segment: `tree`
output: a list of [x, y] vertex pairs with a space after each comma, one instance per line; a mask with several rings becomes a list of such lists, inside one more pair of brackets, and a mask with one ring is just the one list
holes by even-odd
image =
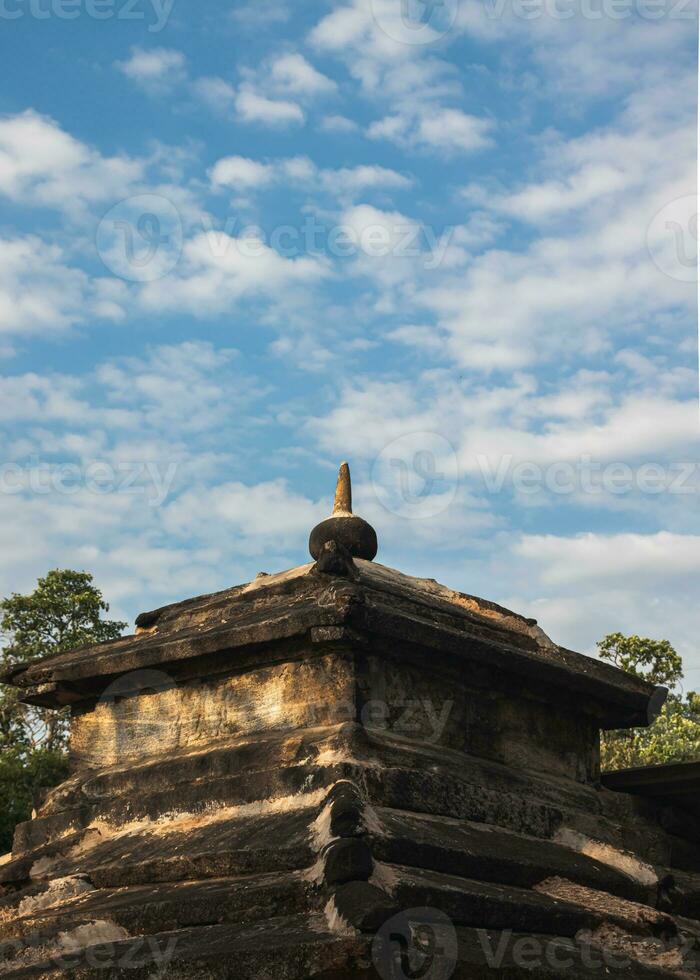
[[597, 644], [602, 658], [644, 680], [668, 687], [670, 692], [666, 703], [657, 719], [647, 728], [604, 732], [601, 742], [601, 764], [603, 769], [609, 770], [673, 762], [700, 760], [700, 693], [690, 692], [684, 695], [682, 691], [683, 663], [680, 656], [668, 641], [612, 633]]
[[[0, 652], [0, 664], [3, 668], [88, 645], [118, 638], [127, 624], [101, 618], [110, 609], [89, 573], [69, 570], [54, 570], [38, 580], [36, 589], [29, 595], [14, 594], [0, 603], [0, 629], [6, 644]], [[67, 775], [67, 712], [39, 708], [21, 704], [16, 689], [0, 686], [0, 855], [10, 848], [15, 823], [28, 818], [39, 789], [55, 785]]]
[[26, 752], [16, 748], [7, 748], [0, 751], [0, 855], [11, 851], [15, 825], [28, 819], [43, 790], [56, 785], [63, 781], [68, 775], [68, 760], [65, 752], [44, 749]]

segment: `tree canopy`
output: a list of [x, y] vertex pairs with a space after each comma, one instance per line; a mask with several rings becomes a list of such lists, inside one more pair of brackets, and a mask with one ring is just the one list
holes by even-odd
[[620, 633], [612, 633], [598, 643], [601, 658], [651, 683], [669, 687], [669, 696], [658, 718], [647, 728], [604, 732], [601, 744], [601, 764], [603, 769], [610, 770], [673, 762], [700, 760], [700, 694], [693, 692], [683, 693], [682, 684], [684, 675], [682, 658], [667, 640], [655, 640], [635, 635], [625, 636]]
[[[14, 594], [0, 602], [0, 630], [4, 644], [0, 652], [0, 665], [5, 667], [100, 642], [116, 639], [123, 631], [125, 623], [103, 619], [110, 609], [89, 573], [70, 570], [54, 570], [38, 580], [36, 589], [28, 595]], [[28, 819], [40, 790], [56, 785], [67, 775], [67, 713], [20, 704], [16, 689], [0, 685], [0, 855], [10, 849], [15, 823]]]
[[90, 573], [68, 570], [52, 570], [43, 578], [39, 578], [36, 589], [29, 595], [14, 594], [2, 602], [0, 628], [3, 634], [9, 637], [9, 643], [2, 649], [2, 657], [5, 664], [28, 661], [91, 644], [118, 638], [127, 624], [121, 622], [104, 620], [100, 617], [110, 610], [100, 591], [93, 584], [93, 577]]

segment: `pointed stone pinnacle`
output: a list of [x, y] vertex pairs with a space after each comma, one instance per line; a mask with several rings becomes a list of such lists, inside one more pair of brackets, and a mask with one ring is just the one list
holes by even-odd
[[376, 555], [378, 546], [376, 533], [372, 527], [360, 517], [352, 513], [352, 498], [350, 468], [346, 461], [340, 465], [334, 500], [333, 515], [312, 529], [309, 541], [309, 549], [313, 558], [317, 561], [325, 544], [332, 541], [339, 545], [353, 558], [360, 558], [371, 561]]
[[336, 488], [333, 512], [333, 516], [348, 516], [352, 514], [352, 499], [351, 478], [349, 466], [348, 462], [344, 462], [340, 465]]

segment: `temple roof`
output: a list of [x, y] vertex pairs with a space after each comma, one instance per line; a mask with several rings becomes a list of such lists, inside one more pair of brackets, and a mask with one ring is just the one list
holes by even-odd
[[15, 665], [0, 679], [24, 690], [24, 699], [35, 704], [60, 706], [90, 697], [114, 677], [138, 669], [184, 666], [204, 657], [220, 659], [220, 668], [263, 662], [269, 645], [280, 641], [322, 643], [352, 635], [369, 645], [400, 643], [405, 655], [419, 656], [433, 650], [459, 662], [491, 665], [510, 675], [531, 677], [567, 692], [587, 696], [605, 728], [648, 725], [664, 700], [664, 692], [616, 668], [558, 645], [532, 620], [487, 600], [451, 589], [431, 579], [417, 578], [367, 560], [341, 555], [272, 575], [265, 575], [242, 585], [175, 603], [138, 616], [136, 634], [25, 664]]

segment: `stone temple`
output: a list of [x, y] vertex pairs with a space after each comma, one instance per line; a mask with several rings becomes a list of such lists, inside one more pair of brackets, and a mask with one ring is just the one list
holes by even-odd
[[376, 532], [352, 512], [348, 470], [342, 467], [334, 514], [311, 532], [312, 563], [140, 615], [135, 636], [16, 667], [4, 677], [29, 704], [70, 708], [72, 775], [43, 799], [31, 821], [17, 827], [12, 854], [0, 860], [0, 978], [254, 978], [258, 980], [394, 978], [700, 978], [700, 763], [600, 775], [599, 731], [648, 725], [666, 694], [613, 667], [558, 646], [532, 621], [488, 601], [378, 565]]

